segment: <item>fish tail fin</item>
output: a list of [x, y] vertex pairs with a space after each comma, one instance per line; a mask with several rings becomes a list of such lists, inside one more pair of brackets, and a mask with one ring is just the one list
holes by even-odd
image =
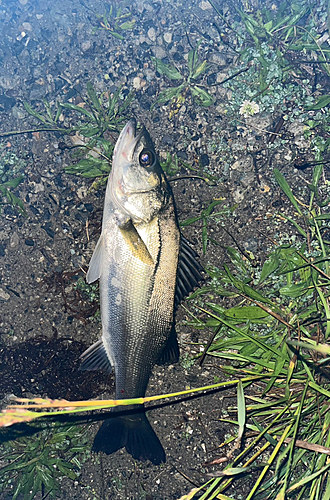
[[165, 452], [144, 411], [130, 415], [120, 416], [114, 416], [103, 423], [95, 437], [92, 450], [96, 452], [103, 452], [109, 455], [113, 453], [121, 448], [125, 447], [127, 451], [135, 459], [144, 461], [149, 459], [153, 464], [158, 465], [162, 462], [166, 462], [166, 457]]

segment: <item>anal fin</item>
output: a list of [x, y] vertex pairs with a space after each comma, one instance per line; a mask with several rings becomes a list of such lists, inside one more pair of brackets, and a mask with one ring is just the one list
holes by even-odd
[[80, 357], [82, 361], [80, 368], [80, 370], [92, 371], [93, 370], [102, 370], [111, 373], [112, 369], [111, 365], [104, 346], [102, 339], [100, 339], [86, 350]]

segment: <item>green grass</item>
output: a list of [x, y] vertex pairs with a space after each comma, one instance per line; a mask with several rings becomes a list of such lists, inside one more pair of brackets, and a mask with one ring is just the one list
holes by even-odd
[[[124, 114], [134, 98], [135, 93], [131, 92], [124, 96], [120, 87], [114, 94], [107, 92], [98, 95], [91, 83], [87, 81], [86, 96], [81, 96], [83, 100], [82, 105], [77, 105], [69, 103], [56, 102], [56, 108], [53, 112], [51, 105], [44, 98], [43, 102], [45, 114], [31, 107], [28, 103], [24, 102], [25, 110], [44, 126], [33, 130], [46, 130], [68, 134], [75, 132], [80, 140], [80, 144], [75, 147], [72, 157], [79, 161], [75, 164], [65, 167], [66, 173], [81, 176], [87, 178], [100, 178], [101, 184], [105, 182], [110, 171], [114, 145], [107, 135], [111, 131], [120, 131], [122, 122], [126, 119]], [[59, 127], [59, 120], [66, 109], [75, 113], [78, 123], [69, 127]]]
[[[309, 204], [295, 197], [283, 175], [277, 170], [273, 171], [275, 178], [292, 205], [292, 215], [280, 215], [291, 222], [296, 231], [295, 244], [280, 243], [269, 251], [268, 257], [261, 269], [256, 269], [233, 248], [226, 249], [232, 265], [224, 265], [224, 270], [210, 269], [212, 281], [193, 295], [194, 306], [204, 313], [204, 319], [192, 319], [189, 324], [198, 328], [212, 328], [216, 335], [207, 352], [208, 356], [231, 361], [230, 365], [223, 365], [221, 370], [231, 376], [264, 375], [264, 379], [255, 386], [248, 382], [243, 383], [246, 405], [239, 404], [231, 410], [237, 417], [221, 420], [237, 426], [237, 439], [241, 441], [243, 416], [246, 420], [245, 431], [249, 437], [244, 440], [239, 455], [208, 485], [201, 499], [225, 498], [219, 495], [252, 471], [256, 480], [246, 499], [257, 498], [281, 499], [294, 492], [302, 499], [329, 499], [328, 456], [330, 452], [330, 414], [328, 400], [330, 393], [329, 372], [328, 368], [330, 351], [329, 339], [330, 331], [329, 289], [330, 281], [330, 242], [321, 235], [327, 229], [330, 216], [322, 207], [323, 203], [318, 197], [321, 182], [322, 166], [314, 167], [313, 183], [310, 187]], [[237, 305], [230, 308], [222, 307], [215, 300], [217, 296], [237, 297]], [[222, 444], [228, 454], [233, 444], [233, 438]]]
[[4, 205], [8, 204], [13, 207], [17, 207], [21, 214], [25, 214], [25, 208], [22, 200], [18, 196], [14, 194], [12, 190], [18, 187], [18, 185], [24, 180], [24, 170], [26, 163], [24, 159], [20, 158], [12, 151], [6, 151], [6, 147], [4, 144], [0, 144], [0, 213]]
[[153, 106], [158, 104], [171, 102], [171, 107], [169, 115], [170, 120], [180, 110], [181, 106], [187, 102], [187, 95], [190, 94], [196, 103], [204, 107], [207, 107], [214, 103], [214, 98], [206, 89], [205, 83], [200, 82], [201, 77], [207, 73], [209, 66], [206, 60], [200, 61], [198, 54], [198, 50], [203, 40], [200, 40], [197, 44], [195, 49], [192, 49], [187, 56], [187, 71], [179, 70], [174, 64], [166, 64], [160, 59], [156, 57], [150, 57], [157, 71], [168, 80], [179, 83], [179, 85], [170, 87], [160, 92]]
[[82, 465], [90, 456], [90, 445], [87, 438], [87, 426], [81, 427], [52, 423], [50, 425], [40, 424], [35, 429], [42, 429], [31, 437], [22, 437], [1, 445], [0, 491], [14, 500], [19, 497], [25, 500], [31, 500], [40, 492], [43, 498], [50, 497], [61, 497], [60, 481], [65, 477], [73, 481], [79, 479], [79, 471]]

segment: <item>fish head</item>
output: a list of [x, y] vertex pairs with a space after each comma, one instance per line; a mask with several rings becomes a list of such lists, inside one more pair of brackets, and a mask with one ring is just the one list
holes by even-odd
[[112, 165], [112, 170], [109, 179], [107, 193], [113, 203], [121, 214], [129, 218], [134, 222], [150, 222], [167, 203], [169, 198], [169, 187], [164, 173], [161, 167], [149, 134], [144, 126], [137, 134], [136, 127], [136, 122], [133, 118], [126, 125], [122, 131], [117, 141], [114, 151]]

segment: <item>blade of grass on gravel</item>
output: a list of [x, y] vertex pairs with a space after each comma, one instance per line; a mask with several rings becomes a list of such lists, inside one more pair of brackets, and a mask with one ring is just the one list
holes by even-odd
[[281, 353], [278, 351], [272, 348], [272, 346], [265, 344], [252, 336], [247, 334], [241, 329], [236, 328], [235, 326], [229, 323], [229, 322], [207, 310], [198, 306], [197, 306], [199, 310], [214, 318], [239, 334], [239, 335], [244, 337], [250, 340], [264, 351], [270, 351], [275, 355], [276, 359]]
[[241, 381], [239, 381], [237, 387], [237, 402], [238, 420], [239, 428], [238, 435], [238, 439], [239, 443], [241, 442], [244, 432], [246, 420], [246, 412], [245, 399], [244, 394], [243, 385]]
[[[294, 451], [294, 445], [297, 438], [302, 411], [304, 407], [304, 403], [307, 391], [309, 386], [308, 382], [305, 386], [303, 394], [298, 408], [296, 414], [296, 420], [294, 426], [293, 433], [293, 437], [291, 442], [289, 445], [289, 456], [288, 461], [286, 464], [286, 471], [284, 479], [283, 491], [286, 491], [290, 476], [293, 471], [291, 467], [293, 461]], [[279, 457], [280, 458], [277, 465], [276, 469], [278, 472], [279, 465], [282, 460], [284, 460], [286, 453]]]
[[250, 500], [259, 487], [260, 483], [261, 484], [264, 477], [268, 471], [279, 452], [287, 436], [291, 430], [294, 423], [290, 423], [286, 428], [281, 437], [277, 445], [273, 451], [270, 457], [267, 461], [266, 465], [263, 469], [260, 475], [254, 485], [248, 496], [247, 495], [246, 500]]
[[283, 191], [287, 196], [300, 215], [302, 215], [302, 213], [298, 204], [292, 192], [292, 191], [285, 178], [276, 167], [273, 172], [276, 179], [279, 185]]
[[312, 481], [319, 476], [325, 472], [328, 471], [330, 467], [330, 463], [318, 471], [304, 478], [296, 483], [287, 490], [287, 493], [290, 493], [295, 490]]
[[[240, 379], [242, 383], [263, 379], [264, 375], [256, 375], [230, 381], [222, 382], [198, 388], [175, 393], [152, 396], [141, 398], [117, 400], [103, 400], [81, 401], [53, 400], [38, 398], [31, 399], [23, 398], [16, 398], [16, 401], [23, 403], [19, 405], [10, 405], [0, 413], [0, 426], [9, 426], [17, 422], [30, 421], [34, 418], [38, 418], [46, 416], [50, 416], [55, 417], [59, 415], [81, 412], [89, 410], [104, 409], [116, 406], [126, 406], [132, 404], [142, 404], [148, 402], [180, 396], [228, 386], [237, 385]], [[64, 408], [59, 411], [38, 412], [26, 411], [31, 408], [35, 410], [45, 409]]]

